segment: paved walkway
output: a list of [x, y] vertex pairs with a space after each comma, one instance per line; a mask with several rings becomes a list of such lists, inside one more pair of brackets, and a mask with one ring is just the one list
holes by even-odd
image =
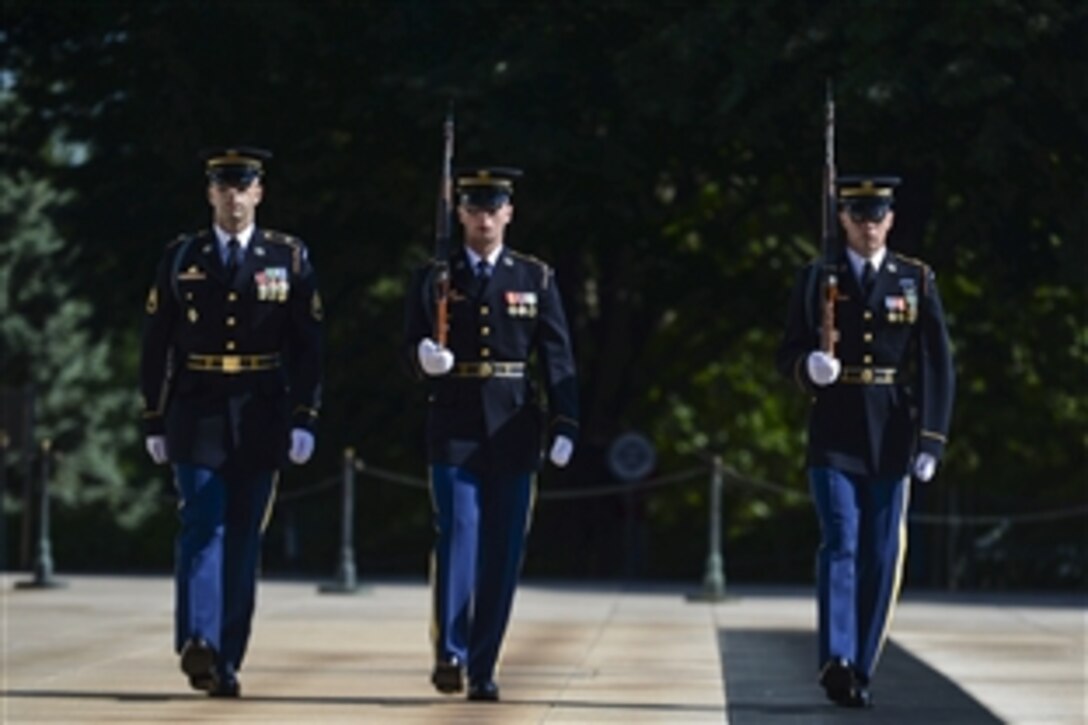
[[0, 577], [0, 722], [80, 722], [501, 723], [911, 723], [1086, 723], [1086, 607], [1072, 598], [942, 597], [908, 596], [901, 604], [874, 688], [875, 711], [842, 711], [827, 704], [815, 683], [812, 596], [807, 589], [732, 588], [730, 600], [715, 604], [687, 601], [683, 589], [526, 583], [520, 590], [499, 676], [503, 702], [482, 705], [436, 694], [429, 686], [428, 595], [425, 583], [377, 583], [354, 595], [319, 594], [312, 582], [262, 582], [253, 642], [242, 676], [243, 699], [219, 701], [188, 690], [171, 651], [172, 582], [166, 578], [59, 576], [68, 586], [55, 590], [14, 590], [11, 574]]

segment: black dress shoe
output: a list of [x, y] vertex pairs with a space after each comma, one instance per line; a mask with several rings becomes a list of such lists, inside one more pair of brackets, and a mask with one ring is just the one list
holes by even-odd
[[180, 669], [188, 676], [190, 684], [193, 689], [211, 692], [219, 687], [219, 678], [216, 667], [216, 652], [205, 640], [198, 638], [187, 641], [181, 652]]
[[869, 709], [873, 707], [872, 697], [868, 687], [862, 685], [858, 685], [853, 688], [847, 701], [840, 704], [846, 707]]
[[230, 698], [235, 698], [240, 697], [240, 684], [233, 666], [228, 664], [220, 669], [218, 673], [218, 683], [216, 687], [208, 691], [209, 696], [213, 697]]
[[828, 661], [821, 670], [820, 683], [824, 688], [827, 698], [839, 706], [855, 708], [872, 708], [872, 698], [867, 686], [861, 683], [857, 675], [846, 659], [837, 658]]
[[839, 693], [833, 698], [829, 692], [828, 697], [838, 706], [849, 708], [868, 709], [873, 707], [871, 694], [867, 687], [858, 685], [852, 687], [846, 692]]
[[467, 699], [473, 701], [499, 701], [499, 689], [494, 680], [487, 680], [470, 683], [468, 692]]
[[828, 699], [834, 702], [838, 702], [848, 697], [851, 691], [856, 685], [854, 672], [848, 661], [842, 658], [835, 658], [826, 662], [821, 670], [819, 681], [820, 685], [824, 688]]
[[463, 666], [458, 657], [452, 656], [445, 658], [441, 658], [436, 661], [431, 677], [431, 681], [436, 690], [444, 694], [460, 693], [464, 688], [463, 679]]

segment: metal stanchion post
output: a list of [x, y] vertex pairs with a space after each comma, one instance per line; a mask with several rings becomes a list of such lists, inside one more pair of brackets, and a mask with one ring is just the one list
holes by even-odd
[[18, 400], [20, 424], [14, 437], [21, 442], [22, 476], [23, 480], [22, 493], [23, 502], [21, 523], [18, 568], [28, 568], [31, 564], [32, 544], [31, 540], [34, 514], [33, 498], [34, 486], [34, 472], [33, 468], [35, 417], [34, 413], [35, 401], [35, 389], [33, 383], [27, 383], [19, 390]]
[[7, 462], [6, 455], [10, 441], [7, 430], [0, 428], [0, 571], [7, 571], [7, 518], [3, 511], [3, 503], [7, 493]]
[[325, 593], [355, 593], [358, 589], [354, 556], [354, 547], [353, 538], [355, 473], [356, 469], [355, 452], [353, 448], [349, 447], [344, 450], [342, 473], [342, 502], [341, 551], [337, 577], [333, 582], [322, 584], [318, 591]]
[[698, 601], [722, 601], [726, 599], [723, 566], [721, 527], [721, 514], [723, 479], [723, 463], [720, 456], [715, 455], [713, 459], [709, 493], [709, 522], [708, 551], [704, 573], [702, 591], [689, 598]]
[[41, 443], [40, 458], [39, 510], [39, 534], [33, 580], [15, 583], [17, 588], [57, 588], [65, 585], [53, 577], [54, 567], [51, 551], [50, 526], [49, 485], [52, 441], [45, 439]]

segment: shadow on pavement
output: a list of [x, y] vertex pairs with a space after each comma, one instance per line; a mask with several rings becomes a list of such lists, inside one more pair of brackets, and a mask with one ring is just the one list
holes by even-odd
[[870, 722], [885, 725], [908, 725], [944, 723], [951, 725], [974, 725], [999, 724], [1001, 720], [951, 680], [889, 640], [885, 648], [871, 688], [875, 705], [872, 710], [853, 710], [838, 707], [828, 702], [817, 682], [816, 644], [814, 632], [740, 629], [719, 630], [718, 642], [722, 663], [728, 718], [730, 725], [756, 725], [784, 723], [849, 723]]

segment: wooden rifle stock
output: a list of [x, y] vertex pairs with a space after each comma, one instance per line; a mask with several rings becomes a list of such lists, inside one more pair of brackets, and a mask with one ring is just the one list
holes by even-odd
[[820, 343], [820, 349], [829, 355], [834, 356], [838, 334], [835, 321], [835, 310], [838, 294], [838, 285], [836, 271], [837, 231], [837, 210], [835, 184], [836, 180], [834, 132], [835, 123], [833, 93], [830, 79], [826, 87], [825, 110], [825, 154], [822, 208], [822, 264]]
[[446, 347], [448, 338], [448, 307], [450, 284], [449, 258], [450, 254], [451, 220], [453, 201], [452, 174], [451, 170], [454, 145], [454, 119], [451, 105], [443, 125], [444, 144], [436, 219], [435, 273], [434, 277], [435, 293], [434, 339], [439, 346]]
[[449, 286], [449, 267], [448, 263], [439, 263], [439, 269], [435, 279], [436, 293], [436, 305], [434, 329], [434, 339], [439, 346], [446, 347], [448, 338], [448, 308]]
[[835, 326], [835, 307], [837, 302], [838, 292], [837, 277], [833, 269], [825, 269], [821, 294], [820, 350], [833, 357], [835, 353], [835, 347], [838, 337], [838, 332]]

